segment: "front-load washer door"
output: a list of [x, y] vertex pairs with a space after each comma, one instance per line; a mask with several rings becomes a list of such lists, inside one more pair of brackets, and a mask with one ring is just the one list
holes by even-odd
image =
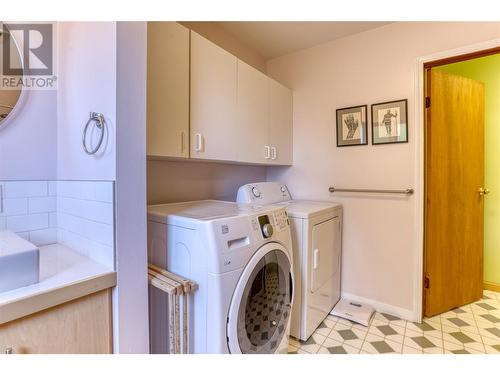
[[288, 253], [284, 247], [277, 243], [269, 243], [258, 249], [245, 268], [236, 287], [231, 303], [227, 321], [227, 333], [229, 352], [234, 353], [245, 353], [265, 354], [276, 353], [288, 332], [291, 309], [293, 284], [291, 264]]

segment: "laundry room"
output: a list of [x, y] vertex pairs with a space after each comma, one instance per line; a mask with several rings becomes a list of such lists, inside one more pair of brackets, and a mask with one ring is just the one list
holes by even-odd
[[[423, 256], [421, 231], [423, 183], [421, 153], [424, 137], [417, 125], [424, 115], [418, 110], [424, 79], [418, 67], [423, 61], [464, 54], [455, 47], [493, 38], [496, 32], [494, 24], [464, 23], [429, 23], [353, 22], [203, 22], [149, 23], [148, 28], [148, 73], [147, 168], [149, 261], [169, 272], [170, 257], [181, 275], [189, 279], [198, 260], [177, 236], [169, 232], [181, 224], [168, 224], [183, 218], [217, 223], [216, 216], [249, 215], [244, 206], [250, 204], [250, 223], [256, 237], [231, 234], [234, 224], [219, 224], [229, 232], [228, 239], [216, 239], [239, 251], [257, 251], [274, 216], [257, 212], [275, 204], [285, 207], [291, 234], [293, 293], [289, 332], [288, 353], [385, 353], [422, 354], [462, 352], [495, 352], [496, 339], [485, 332], [487, 345], [477, 336], [457, 340], [457, 331], [473, 333], [478, 329], [468, 309], [462, 317], [466, 328], [456, 325], [454, 308], [474, 302], [481, 303], [492, 297], [496, 304], [496, 288], [483, 285], [483, 276], [476, 273], [479, 295], [451, 302], [451, 306], [431, 315], [425, 313], [428, 289], [422, 287]], [[187, 303], [169, 301], [168, 294], [150, 286], [151, 352], [191, 352], [190, 344], [197, 345], [199, 337], [182, 318], [183, 310], [192, 311]], [[264, 329], [259, 340], [241, 342], [229, 332], [255, 328], [255, 322], [242, 328], [231, 317], [232, 308], [244, 309], [234, 299], [241, 287], [253, 322], [251, 294], [268, 289], [262, 279], [259, 287], [253, 285], [249, 296], [243, 284], [230, 287], [231, 301], [227, 299], [221, 311], [227, 318], [227, 337], [214, 344], [203, 335], [204, 346], [197, 346], [194, 352], [265, 353], [267, 342], [274, 342], [280, 353], [280, 340]], [[202, 305], [213, 298], [200, 290], [185, 300]], [[463, 35], [462, 39], [447, 40], [434, 37], [446, 33]], [[263, 267], [245, 282], [251, 284], [252, 277], [267, 278]], [[231, 209], [223, 202], [221, 208], [214, 201], [239, 203]], [[273, 278], [283, 281], [284, 270]], [[178, 324], [169, 327], [167, 316]], [[194, 263], [180, 265], [180, 258]], [[415, 76], [423, 82], [415, 87]], [[219, 237], [215, 227], [208, 231]], [[162, 69], [169, 61], [171, 69]], [[212, 338], [222, 333], [209, 333]]]
[[[43, 358], [54, 369], [68, 357], [69, 371], [90, 373], [85, 364], [95, 364], [99, 372], [187, 372], [199, 363], [208, 375], [237, 366], [230, 372], [288, 371], [285, 362], [302, 374], [324, 363], [327, 371], [365, 371], [384, 354], [383, 371], [405, 357], [403, 372], [430, 358], [448, 365], [463, 353], [474, 367], [481, 358], [500, 360], [500, 231], [499, 167], [500, 22], [441, 10], [447, 21], [424, 21], [398, 15], [405, 10], [369, 2], [383, 14], [364, 18], [359, 7], [343, 15], [338, 4], [311, 18], [312, 3], [304, 5], [304, 12], [287, 17], [282, 6], [267, 14], [254, 4], [227, 16], [210, 2], [209, 9], [193, 7], [180, 14], [147, 3], [120, 7], [89, 0], [59, 16], [55, 5], [38, 14], [23, 14], [20, 6], [4, 19], [30, 19], [34, 21], [0, 21], [0, 353], [8, 353], [0, 368]], [[22, 354], [71, 354], [66, 357], [26, 356]]]

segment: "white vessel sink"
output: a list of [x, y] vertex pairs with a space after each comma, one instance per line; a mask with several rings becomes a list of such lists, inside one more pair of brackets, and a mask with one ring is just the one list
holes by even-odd
[[10, 231], [0, 231], [0, 293], [10, 290], [33, 284], [39, 282], [39, 249], [34, 245], [14, 233]]

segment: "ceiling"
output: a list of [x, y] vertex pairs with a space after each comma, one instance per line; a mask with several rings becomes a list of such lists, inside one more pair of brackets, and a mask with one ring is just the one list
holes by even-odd
[[215, 22], [227, 32], [256, 51], [260, 53], [264, 58], [269, 59], [288, 54], [302, 49], [311, 47], [322, 43], [379, 27], [387, 24], [391, 22]]

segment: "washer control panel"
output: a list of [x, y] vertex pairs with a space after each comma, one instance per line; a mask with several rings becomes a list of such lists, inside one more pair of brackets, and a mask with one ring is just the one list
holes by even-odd
[[273, 226], [270, 222], [269, 215], [262, 215], [258, 217], [259, 226], [262, 234], [263, 238], [268, 238], [272, 236], [274, 232]]
[[284, 208], [277, 208], [271, 212], [263, 215], [260, 215], [252, 219], [252, 229], [261, 233], [263, 239], [269, 239], [275, 234], [287, 229], [290, 225], [286, 211]]
[[285, 229], [289, 226], [289, 222], [287, 213], [285, 209], [280, 209], [282, 210], [276, 211], [274, 213], [274, 223], [276, 227], [280, 230], [284, 230]]

